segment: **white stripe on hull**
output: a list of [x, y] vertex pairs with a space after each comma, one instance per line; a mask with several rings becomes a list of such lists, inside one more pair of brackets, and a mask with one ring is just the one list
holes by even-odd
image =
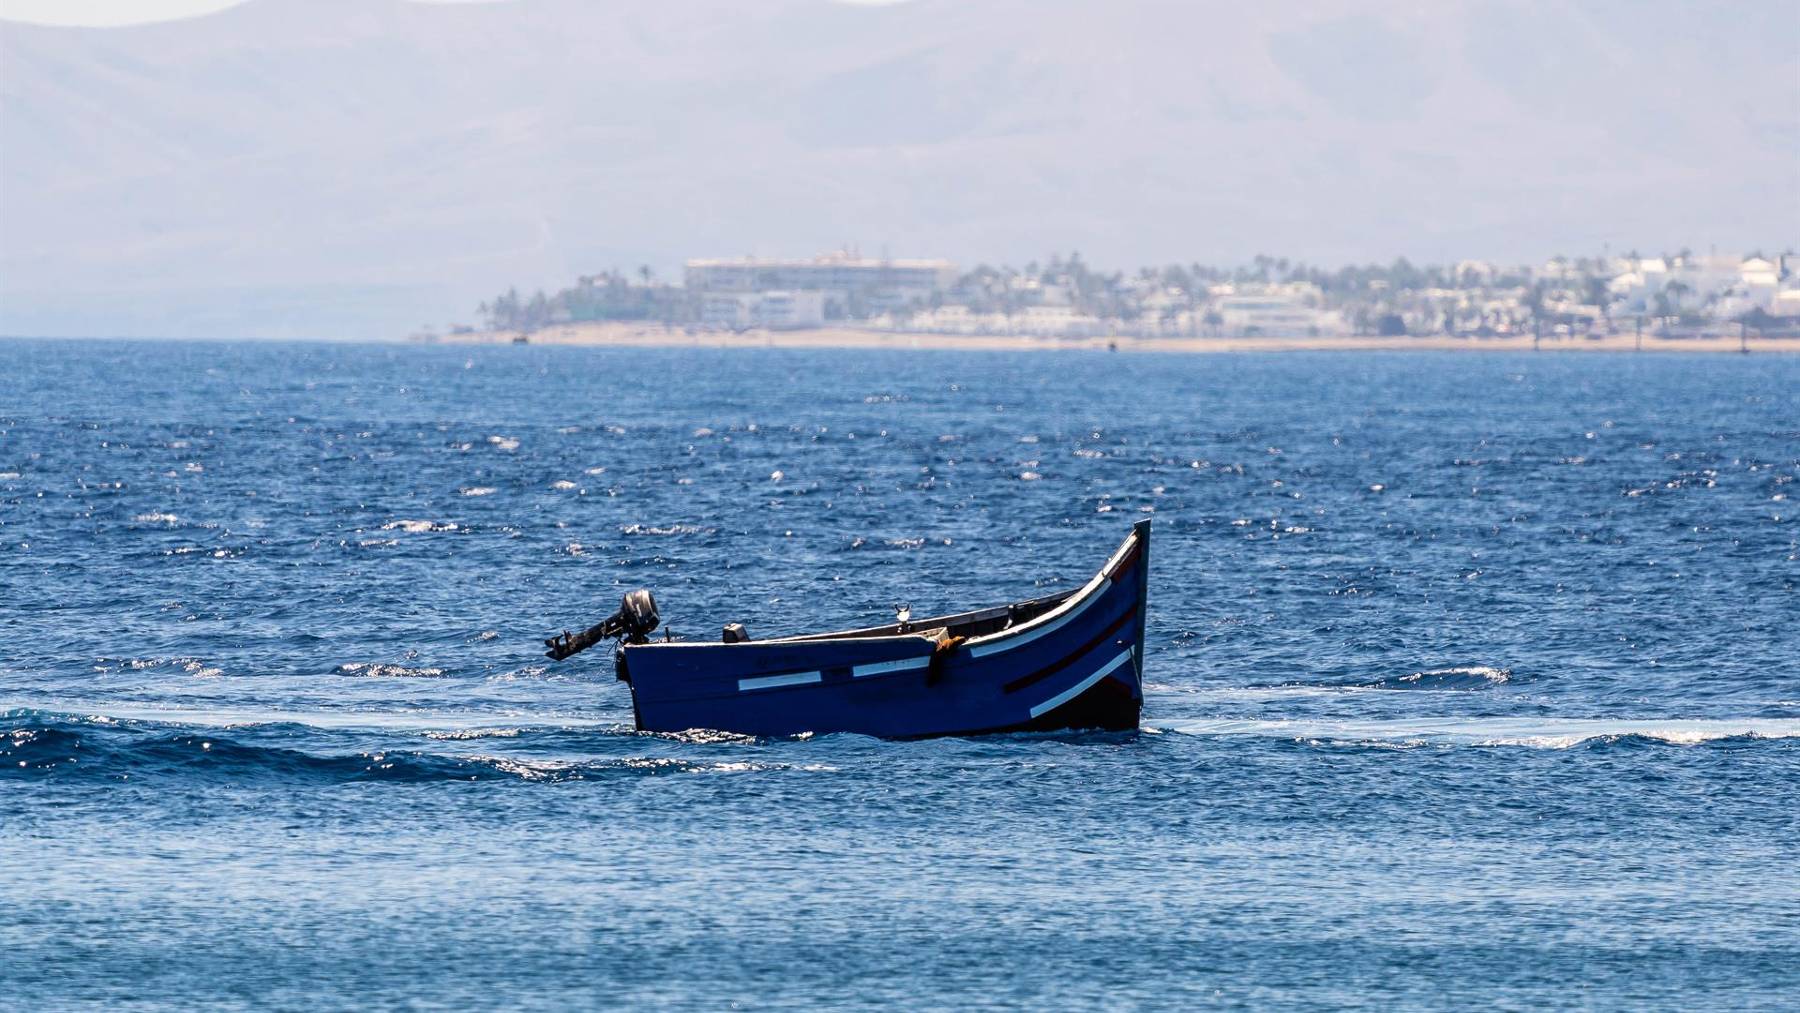
[[1132, 659], [1134, 648], [1128, 649], [1110, 661], [1097, 671], [1070, 688], [1031, 708], [1030, 717], [1034, 719], [1058, 707], [1079, 695]]
[[1124, 541], [1102, 569], [1085, 585], [1056, 608], [1019, 626], [973, 638], [964, 646], [976, 657], [1022, 645], [1058, 628], [1069, 619], [1083, 611], [1112, 584], [1110, 575], [1138, 543], [1135, 531]]
[[928, 657], [910, 658], [885, 662], [856, 665], [852, 670], [853, 677], [859, 678], [901, 671], [926, 668], [932, 659]]
[[[737, 681], [739, 692], [797, 685], [820, 683], [822, 679], [822, 672], [812, 671], [741, 679]], [[921, 657], [852, 666], [852, 676], [859, 678], [909, 670], [926, 668], [930, 662], [930, 657]]]
[[741, 679], [737, 681], [739, 691], [745, 691], [772, 688], [784, 686], [817, 683], [822, 681], [822, 674], [817, 671]]
[[990, 636], [1006, 638], [971, 646], [969, 650], [971, 657], [978, 657], [1023, 646], [1059, 629], [1079, 616], [1104, 595], [1111, 585], [1110, 579], [1102, 578], [1096, 588], [1085, 592], [1078, 602], [1063, 606], [1066, 610], [1059, 617], [1052, 613], [1053, 618], [1034, 627], [1028, 623], [1017, 636], [1007, 636], [1007, 630]]

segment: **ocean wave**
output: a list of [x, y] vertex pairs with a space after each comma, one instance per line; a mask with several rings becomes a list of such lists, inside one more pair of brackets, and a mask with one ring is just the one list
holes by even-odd
[[657, 536], [707, 534], [714, 533], [716, 529], [689, 524], [675, 523], [660, 526], [631, 523], [620, 526], [618, 530], [625, 535], [638, 536], [642, 535]]
[[495, 728], [470, 728], [430, 731], [425, 733], [425, 738], [443, 741], [460, 741], [490, 738], [515, 738], [521, 735], [523, 730], [515, 727], [499, 727]]
[[222, 669], [197, 658], [184, 656], [143, 658], [118, 658], [102, 656], [94, 659], [94, 671], [103, 673], [152, 670], [162, 668], [179, 668], [191, 674], [201, 677], [216, 677], [224, 674]]
[[1149, 682], [1145, 688], [1154, 692], [1176, 694], [1189, 698], [1212, 698], [1224, 700], [1256, 700], [1307, 697], [1335, 696], [1370, 691], [1420, 691], [1459, 692], [1480, 691], [1528, 680], [1519, 679], [1511, 669], [1487, 666], [1459, 666], [1370, 679], [1357, 678], [1312, 682], [1295, 681], [1277, 684], [1255, 684], [1240, 686], [1195, 685]]
[[1155, 730], [1200, 736], [1250, 736], [1286, 739], [1324, 745], [1361, 745], [1394, 748], [1438, 746], [1512, 747], [1558, 749], [1632, 741], [1687, 746], [1726, 741], [1800, 738], [1800, 719], [1782, 718], [1702, 719], [1514, 718], [1426, 718], [1364, 721], [1200, 719], [1151, 722]]
[[[714, 758], [635, 755], [601, 758], [525, 755], [443, 753], [424, 748], [366, 748], [321, 752], [320, 729], [289, 725], [265, 725], [228, 729], [206, 729], [58, 714], [28, 708], [0, 712], [0, 777], [90, 777], [110, 780], [225, 777], [233, 781], [330, 782], [374, 781], [408, 783], [454, 781], [562, 782], [679, 774], [740, 774], [782, 772], [830, 772], [837, 768], [820, 762], [792, 763], [752, 758]], [[557, 736], [568, 729], [493, 728], [426, 732], [427, 742], [515, 741], [528, 734]], [[618, 738], [649, 738], [622, 730]], [[590, 738], [599, 730], [583, 729]]]
[[1459, 666], [1415, 672], [1400, 676], [1382, 678], [1349, 684], [1354, 688], [1412, 690], [1482, 690], [1506, 684], [1512, 680], [1512, 670], [1504, 668], [1487, 666]]
[[442, 678], [446, 673], [445, 669], [436, 667], [411, 667], [402, 665], [370, 662], [341, 664], [334, 670], [336, 674], [355, 677], [376, 678]]
[[644, 734], [619, 721], [605, 718], [545, 714], [532, 721], [516, 713], [499, 714], [456, 711], [328, 709], [317, 710], [155, 707], [110, 705], [107, 713], [79, 713], [42, 705], [27, 705], [0, 710], [0, 729], [39, 721], [59, 725], [106, 726], [127, 724], [151, 727], [232, 731], [248, 728], [274, 728], [361, 732], [386, 735], [421, 735], [433, 731], [486, 728], [528, 728], [539, 734], [572, 731], [588, 734], [636, 736]]
[[436, 522], [427, 520], [409, 519], [398, 519], [393, 521], [383, 524], [381, 530], [388, 531], [397, 530], [409, 533], [450, 532], [458, 530], [458, 525], [452, 522]]
[[757, 742], [756, 737], [747, 734], [703, 729], [691, 729], [679, 732], [647, 732], [643, 734], [678, 742], [701, 745], [730, 744], [747, 744]]
[[550, 680], [583, 679], [583, 675], [566, 670], [553, 671], [547, 664], [530, 664], [518, 668], [499, 671], [486, 676], [488, 682], [503, 683], [524, 680]]

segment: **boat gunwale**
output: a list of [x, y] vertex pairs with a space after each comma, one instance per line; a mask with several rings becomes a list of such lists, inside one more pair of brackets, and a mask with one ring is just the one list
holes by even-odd
[[934, 640], [955, 625], [995, 618], [1021, 607], [1055, 602], [1060, 603], [1083, 590], [1079, 588], [1017, 602], [910, 622], [906, 631], [898, 631], [893, 624], [877, 627], [853, 628], [841, 631], [747, 640], [730, 643], [706, 640], [653, 641], [642, 644], [623, 645], [632, 650], [649, 647], [741, 647], [774, 644], [847, 643], [890, 641], [902, 638], [915, 637]]
[[1052, 628], [1066, 616], [1081, 608], [1083, 603], [1092, 599], [1111, 583], [1112, 573], [1138, 544], [1140, 529], [1136, 525], [1088, 583], [1070, 595], [1056, 607], [1022, 624], [967, 640], [959, 647], [968, 650], [994, 645], [1005, 646], [1000, 643], [1011, 638], [1025, 636], [1027, 640], [1035, 639], [1038, 630], [1048, 626]]
[[999, 617], [1023, 606], [1054, 602], [1055, 606], [1021, 624], [968, 639], [957, 645], [959, 651], [996, 644], [1013, 637], [1031, 634], [1049, 624], [1057, 622], [1100, 592], [1110, 583], [1112, 572], [1138, 544], [1140, 532], [1135, 524], [1120, 545], [1087, 583], [1071, 591], [1059, 592], [1013, 603], [925, 619], [908, 624], [912, 629], [900, 631], [897, 624], [729, 643], [705, 640], [663, 641], [623, 645], [628, 651], [644, 648], [687, 647], [723, 648], [778, 644], [853, 643], [890, 642], [902, 638], [915, 637], [928, 642], [934, 641], [956, 625]]

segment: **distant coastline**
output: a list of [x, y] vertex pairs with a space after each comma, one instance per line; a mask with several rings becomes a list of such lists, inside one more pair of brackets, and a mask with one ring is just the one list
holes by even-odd
[[1509, 335], [1483, 338], [1439, 336], [1143, 337], [1120, 336], [1048, 337], [1017, 335], [955, 335], [832, 327], [804, 329], [731, 331], [634, 322], [592, 322], [554, 325], [527, 332], [515, 330], [463, 331], [440, 335], [414, 335], [416, 343], [471, 345], [523, 344], [604, 347], [805, 348], [1020, 351], [1109, 350], [1124, 352], [1215, 353], [1309, 351], [1428, 351], [1505, 352], [1531, 351], [1628, 352], [1737, 353], [1800, 353], [1800, 338], [1740, 337], [1660, 337], [1617, 334], [1598, 337]]

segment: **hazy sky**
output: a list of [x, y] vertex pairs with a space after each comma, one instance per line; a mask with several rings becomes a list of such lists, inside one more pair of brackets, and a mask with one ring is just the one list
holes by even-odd
[[[16, 20], [50, 24], [104, 26], [151, 22], [201, 15], [236, 6], [246, 0], [0, 0], [0, 17]], [[412, 0], [412, 2], [492, 2], [492, 0]]]
[[0, 18], [98, 25], [176, 19], [157, 31], [59, 30], [0, 19], [0, 333], [387, 334], [455, 318], [507, 286], [554, 288], [600, 270], [648, 265], [667, 278], [690, 256], [807, 255], [840, 248], [1016, 265], [1072, 249], [1106, 269], [1177, 263], [1239, 264], [1260, 252], [1320, 264], [1478, 259], [1531, 264], [1555, 254], [1776, 251], [1800, 245], [1800, 6], [1735, 4], [1729, 16], [1686, 0], [1328, 0], [1262, 5], [1219, 0], [959, 0], [831, 10], [825, 0], [336, 0], [0, 0]]
[[243, 0], [0, 0], [0, 17], [16, 20], [53, 24], [102, 26], [146, 22], [193, 16], [212, 12], [236, 5]]
[[[99, 26], [109, 26], [160, 21], [207, 14], [238, 5], [246, 0], [0, 0], [0, 18], [49, 24]], [[409, 0], [409, 2], [504, 2], [504, 0]], [[845, 3], [882, 4], [898, 0], [836, 0]]]

